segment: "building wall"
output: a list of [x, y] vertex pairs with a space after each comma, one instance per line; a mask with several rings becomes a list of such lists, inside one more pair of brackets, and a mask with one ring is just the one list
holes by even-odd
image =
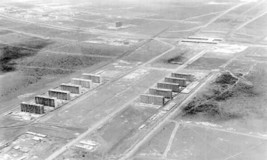
[[91, 80], [92, 80], [93, 83], [102, 83], [102, 80], [100, 76], [99, 75], [95, 75], [86, 73], [84, 73], [82, 74], [84, 78]]
[[63, 84], [60, 85], [60, 89], [65, 91], [69, 91], [71, 93], [76, 94], [80, 94], [81, 92], [81, 86], [80, 85], [68, 84], [63, 83]]
[[39, 104], [52, 107], [57, 107], [57, 103], [56, 98], [49, 97], [45, 96], [36, 96], [35, 99], [35, 103], [38, 104]]
[[167, 77], [165, 77], [165, 82], [174, 83], [176, 83], [183, 87], [187, 86], [186, 85], [186, 79], [182, 78]]
[[182, 78], [184, 78], [188, 81], [193, 81], [193, 76], [190, 74], [183, 74], [177, 73], [173, 73], [172, 72], [171, 77]]
[[92, 81], [87, 79], [76, 78], [72, 78], [71, 83], [72, 83], [76, 85], [80, 85], [85, 88], [90, 88], [91, 86]]
[[165, 104], [165, 100], [163, 96], [159, 96], [146, 94], [142, 94], [141, 96], [140, 94], [140, 101], [141, 103], [150, 104], [163, 106]]
[[65, 100], [70, 100], [70, 92], [69, 91], [65, 91], [57, 90], [50, 89], [48, 92], [48, 94], [50, 97], [54, 97], [58, 99]]
[[172, 90], [168, 89], [162, 89], [150, 88], [149, 90], [149, 94], [156, 95], [158, 95], [163, 96], [163, 97], [172, 99], [173, 98], [172, 94]]
[[23, 112], [27, 112], [37, 114], [42, 114], [46, 113], [44, 111], [44, 107], [43, 105], [30, 103], [22, 102], [21, 105], [21, 111]]
[[181, 92], [180, 85], [175, 83], [169, 83], [163, 82], [159, 82], [158, 84], [157, 82], [157, 87], [160, 88], [166, 89], [170, 89], [174, 92]]

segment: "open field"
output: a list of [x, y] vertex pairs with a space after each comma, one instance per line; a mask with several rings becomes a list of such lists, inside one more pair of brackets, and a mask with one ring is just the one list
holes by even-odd
[[197, 50], [195, 52], [193, 49], [189, 49], [189, 47], [185, 45], [178, 45], [175, 50], [171, 51], [163, 56], [161, 57], [160, 57], [151, 63], [150, 66], [160, 68], [175, 68], [178, 66], [176, 65], [181, 65], [185, 62], [191, 57], [196, 54]]
[[75, 40], [84, 41], [89, 39], [92, 38], [96, 37], [96, 35], [85, 33], [79, 33], [79, 30], [77, 29], [71, 30], [73, 31], [63, 30], [59, 29], [50, 27], [49, 28], [42, 26], [44, 25], [29, 24], [29, 25], [22, 27], [16, 28], [17, 31], [22, 32], [39, 35], [42, 36], [50, 38], [60, 38], [64, 39]]
[[243, 41], [241, 40], [248, 42], [248, 43], [252, 41], [260, 43], [266, 43], [264, 39], [267, 35], [266, 31], [264, 26], [266, 26], [267, 15], [265, 14], [261, 17], [260, 17], [254, 21], [244, 26], [244, 27], [237, 31], [237, 32], [234, 36], [234, 41], [236, 37], [237, 42], [238, 40], [241, 41]]
[[132, 49], [128, 46], [115, 46], [106, 44], [102, 44], [84, 43], [80, 42], [82, 43], [73, 42], [63, 47], [58, 48], [50, 49], [50, 51], [55, 52], [59, 52], [63, 54], [79, 55], [80, 54], [88, 56], [92, 55], [95, 56], [105, 56], [114, 57], [122, 55], [124, 53], [130, 49]]
[[[162, 10], [162, 11], [157, 13], [157, 15], [149, 17], [152, 18], [167, 19], [171, 19], [180, 20], [196, 16], [203, 15], [209, 13], [211, 13], [217, 11], [222, 11], [230, 7], [234, 3], [223, 4], [223, 5], [219, 3], [218, 5], [214, 4], [212, 5], [204, 1], [178, 1], [180, 2], [175, 2], [171, 3], [171, 6], [168, 6], [168, 11], [171, 11], [169, 12], [165, 11], [167, 10]], [[176, 8], [179, 7], [179, 11], [177, 12], [173, 11], [178, 9]], [[194, 10], [194, 12], [186, 12], [189, 10]], [[172, 13], [175, 12], [175, 14]]]
[[241, 57], [245, 60], [249, 60], [247, 61], [252, 60], [265, 62], [267, 60], [266, 57], [266, 50], [267, 52], [266, 48], [262, 48], [252, 47], [250, 48], [250, 52], [245, 53], [243, 57]]
[[[249, 3], [238, 6], [235, 10], [233, 10], [216, 21], [205, 29], [209, 30], [213, 30], [228, 31], [232, 29], [231, 27], [234, 27], [245, 22], [249, 15], [250, 16], [257, 15], [257, 13], [252, 11], [255, 11], [253, 10], [259, 11], [259, 9], [263, 9], [264, 8], [264, 4], [263, 6], [258, 6], [258, 10], [255, 6], [255, 8], [252, 7], [255, 5], [257, 5], [257, 3], [251, 4], [252, 3]], [[241, 17], [240, 18], [238, 21], [237, 17]], [[225, 23], [226, 22], [228, 23]]]
[[26, 69], [28, 67], [34, 67], [39, 68], [37, 67], [43, 68], [47, 68], [67, 70], [73, 71], [89, 67], [99, 62], [107, 60], [106, 58], [97, 57], [93, 57], [80, 55], [67, 55], [54, 53], [48, 52], [42, 52], [37, 55], [33, 57], [23, 59], [23, 61], [18, 61], [17, 63], [20, 68], [21, 65], [22, 69], [25, 65]]
[[[263, 28], [265, 27], [262, 28], [264, 21], [266, 7], [267, 5], [265, 1], [260, 1], [256, 3], [250, 3], [244, 4], [238, 7], [222, 17], [214, 22], [214, 23], [210, 25], [205, 29], [204, 28], [203, 32], [207, 32], [206, 35], [212, 35], [211, 30], [213, 32], [213, 36], [219, 36], [227, 39], [231, 41], [250, 43], [256, 42], [261, 43], [265, 43], [261, 41], [264, 39], [265, 35], [263, 34], [258, 34], [260, 29], [262, 31], [259, 33], [264, 33]], [[258, 24], [261, 23], [261, 25]]]
[[249, 48], [248, 51], [246, 49], [248, 48], [245, 46], [240, 45], [224, 44], [220, 44], [216, 46], [211, 46], [210, 44], [210, 49], [201, 57], [197, 60], [189, 65], [188, 66], [187, 68], [190, 69], [200, 69], [207, 70], [218, 69], [222, 67], [228, 61], [234, 57], [239, 55], [240, 54], [244, 54], [246, 53], [244, 52], [249, 52]]
[[[209, 124], [186, 121], [182, 122], [176, 122], [179, 126], [177, 130], [174, 130], [171, 124], [173, 125], [173, 122], [166, 124], [166, 126], [149, 141], [140, 150], [132, 159], [137, 160], [144, 160], [163, 159], [167, 158], [172, 159], [194, 160], [201, 159], [199, 160], [212, 159], [242, 159], [246, 160], [253, 159], [259, 159], [263, 160], [266, 155], [265, 149], [267, 144], [266, 139], [262, 139], [255, 137], [251, 137], [248, 135], [241, 135], [233, 133], [229, 130], [221, 128], [209, 126]], [[171, 140], [170, 132], [174, 136]], [[162, 142], [158, 143], [160, 139]]]
[[[156, 112], [156, 109], [150, 108], [145, 108], [141, 106], [129, 106], [128, 108], [121, 113], [115, 118], [93, 133], [89, 136], [84, 139], [84, 141], [92, 141], [96, 143], [97, 143], [97, 149], [95, 150], [91, 153], [86, 153], [85, 151], [85, 155], [84, 155], [80, 153], [78, 148], [76, 147], [73, 148], [61, 157], [59, 159], [69, 158], [72, 159], [79, 157], [82, 159], [85, 159], [92, 158], [96, 160], [101, 159], [104, 154], [105, 157], [109, 157], [115, 156], [121, 152], [114, 152], [115, 148], [120, 145], [124, 138], [128, 137], [136, 131], [139, 126], [153, 114]], [[124, 148], [122, 146], [121, 150], [123, 151]]]
[[140, 152], [137, 154], [143, 155], [150, 154], [154, 156], [159, 156], [163, 154], [164, 154], [165, 149], [168, 144], [168, 141], [170, 137], [175, 126], [175, 123], [170, 123], [166, 124], [159, 133], [155, 135], [152, 141], [150, 141], [145, 145], [140, 148]]
[[15, 28], [19, 28], [25, 26], [26, 24], [19, 22], [15, 22], [10, 20], [4, 19], [1, 18], [1, 22], [0, 27], [2, 28], [6, 28], [10, 29]]
[[156, 40], [151, 40], [147, 45], [143, 46], [140, 48], [134, 51], [131, 55], [127, 56], [124, 58], [122, 59], [124, 60], [132, 62], [144, 62], [149, 60], [153, 57], [155, 57], [163, 52], [168, 50], [170, 47], [167, 45], [161, 42]]

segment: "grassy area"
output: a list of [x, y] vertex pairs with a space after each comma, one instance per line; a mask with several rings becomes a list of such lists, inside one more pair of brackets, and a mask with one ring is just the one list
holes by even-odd
[[74, 55], [62, 54], [58, 54], [47, 52], [42, 52], [37, 55], [33, 57], [30, 57], [19, 62], [18, 63], [19, 65], [28, 66], [39, 67], [55, 69], [70, 70], [75, 70], [85, 68], [91, 66], [104, 60], [108, 60], [106, 58], [94, 57], [85, 56], [81, 55]]
[[195, 69], [199, 70], [200, 69], [207, 70], [216, 69], [218, 68], [225, 63], [226, 63], [227, 59], [218, 58], [202, 57], [198, 59], [186, 67], [189, 69]]
[[53, 43], [52, 42], [36, 38], [31, 38], [31, 39], [23, 41], [23, 42], [11, 45], [5, 45], [1, 46], [0, 51], [0, 72], [8, 72], [16, 70], [16, 68], [17, 60], [21, 60], [27, 57], [31, 57], [35, 55], [42, 49], [51, 43]]
[[[215, 127], [210, 127], [208, 123], [181, 123], [176, 132], [174, 132], [174, 137], [171, 141], [170, 140], [170, 135], [173, 131], [172, 122], [169, 122], [155, 135], [148, 142], [143, 145], [140, 149], [131, 159], [134, 160], [144, 160], [167, 159], [191, 160], [202, 159], [200, 160], [209, 159], [229, 159], [230, 157], [234, 157], [237, 159], [247, 160], [254, 159], [264, 160], [266, 156], [264, 151], [267, 145], [267, 141], [265, 140], [240, 134], [234, 134], [223, 129], [219, 129]], [[163, 158], [163, 151], [166, 149], [166, 145], [169, 141], [171, 142], [169, 150], [168, 149], [166, 153], [166, 157]]]
[[153, 136], [153, 138], [140, 148], [138, 152], [137, 151], [137, 155], [145, 155], [149, 154], [154, 155], [162, 155], [164, 152], [168, 144], [168, 141], [175, 126], [175, 124], [173, 123], [169, 123], [165, 125], [158, 133]]
[[153, 40], [139, 48], [130, 54], [130, 55], [123, 58], [124, 60], [138, 62], [136, 61], [145, 62], [151, 59], [164, 52], [165, 51], [167, 51], [170, 47], [166, 45], [161, 42], [154, 40]]
[[57, 48], [52, 48], [50, 49], [51, 51], [62, 52], [70, 53], [74, 55], [77, 54], [91, 55], [110, 56], [119, 56], [121, 55], [128, 50], [132, 48], [131, 47], [125, 46], [116, 46], [105, 44], [96, 44], [86, 43], [82, 43], [78, 42], [80, 43], [71, 43], [63, 47]]

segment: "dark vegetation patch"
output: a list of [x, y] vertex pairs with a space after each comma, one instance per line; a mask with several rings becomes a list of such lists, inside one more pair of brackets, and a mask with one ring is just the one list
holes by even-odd
[[214, 103], [208, 102], [203, 103], [204, 98], [196, 98], [188, 104], [187, 105], [187, 106], [183, 108], [183, 112], [187, 114], [185, 115], [194, 115], [200, 113], [206, 113], [206, 114], [214, 116], [220, 113], [219, 107], [218, 107], [217, 103], [213, 102]]
[[224, 73], [215, 80], [215, 83], [219, 85], [233, 85], [238, 79], [232, 75], [231, 74], [230, 72], [226, 72]]
[[7, 97], [21, 92], [21, 94], [25, 93], [22, 89], [26, 88], [43, 80], [49, 82], [65, 76], [72, 73], [72, 71], [59, 69], [55, 69], [37, 68], [25, 68], [21, 67], [20, 70], [13, 73], [2, 79], [2, 83], [7, 85], [1, 86], [0, 91], [0, 98]]
[[164, 60], [165, 63], [174, 64], [182, 64], [186, 58], [185, 57], [184, 55], [188, 52], [187, 51], [183, 51], [185, 52], [180, 53], [180, 55], [172, 57], [166, 60]]
[[39, 54], [33, 57], [30, 57], [26, 59], [21, 62], [19, 62], [19, 64], [25, 66], [40, 67], [44, 68], [61, 69], [66, 70], [64, 69], [71, 70], [75, 70], [84, 68], [89, 67], [102, 61], [108, 60], [106, 59], [108, 58], [97, 57], [93, 57], [81, 55], [73, 55], [59, 54], [47, 52], [40, 52]]
[[36, 55], [41, 49], [52, 43], [52, 42], [40, 39], [31, 39], [29, 40], [19, 44], [9, 45], [2, 45], [0, 49], [0, 71], [5, 73], [6, 72], [10, 72], [16, 70], [16, 64], [17, 64], [16, 60], [23, 59], [23, 58]]
[[171, 51], [163, 56], [157, 59], [154, 63], [161, 64], [168, 66], [173, 66], [178, 64], [179, 65], [183, 64], [188, 58], [189, 57], [194, 54], [194, 51], [189, 49], [185, 46], [180, 45], [180, 46], [176, 48], [172, 51]]
[[70, 44], [63, 46], [65, 47], [56, 47], [52, 49], [49, 49], [52, 51], [63, 52], [75, 54], [75, 53], [79, 53], [87, 55], [96, 55], [113, 56], [119, 56], [128, 51], [128, 50], [130, 51], [135, 47], [131, 46], [115, 46], [104, 44], [96, 44], [86, 43], [82, 43], [76, 44], [78, 43], [72, 43], [74, 44]]
[[174, 64], [178, 64], [182, 63], [182, 62], [185, 58], [184, 57], [179, 55], [179, 56], [174, 57], [167, 60], [167, 63]]
[[21, 72], [22, 70], [26, 76], [29, 77], [34, 77], [34, 79], [40, 79], [45, 76], [61, 75], [65, 75], [73, 73], [73, 71], [69, 70], [59, 69], [61, 68], [57, 69], [41, 68], [21, 68]]
[[[211, 88], [206, 92], [199, 96], [195, 98], [183, 108], [183, 115], [186, 116], [203, 115], [208, 118], [216, 118], [220, 120], [226, 120], [234, 118], [240, 118], [244, 116], [241, 111], [239, 112], [225, 108], [224, 105], [220, 105], [224, 102], [234, 97], [240, 96], [247, 97], [253, 97], [258, 96], [258, 93], [254, 91], [254, 86], [249, 81], [242, 77], [236, 77], [229, 72], [224, 72], [211, 84]], [[231, 106], [234, 107], [236, 106]]]
[[16, 63], [15, 60], [26, 57], [35, 55], [36, 53], [37, 52], [33, 50], [15, 46], [6, 46], [1, 49], [0, 60], [0, 71], [4, 72], [8, 72], [13, 71], [17, 68], [15, 67]]

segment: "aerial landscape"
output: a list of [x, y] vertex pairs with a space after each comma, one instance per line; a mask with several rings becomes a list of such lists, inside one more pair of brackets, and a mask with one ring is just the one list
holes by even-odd
[[261, 0], [59, 0], [0, 0], [0, 148], [0, 160], [267, 160], [267, 0]]

